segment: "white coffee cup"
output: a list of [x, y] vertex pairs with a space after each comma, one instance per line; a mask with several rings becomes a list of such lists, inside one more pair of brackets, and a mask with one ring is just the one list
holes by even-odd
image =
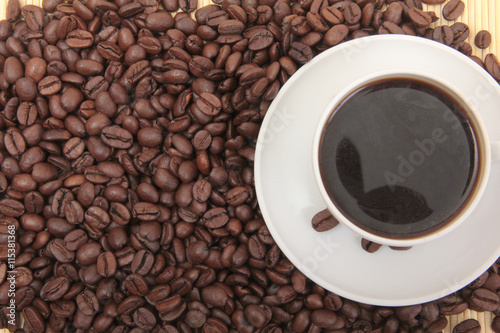
[[[488, 134], [478, 111], [466, 103], [467, 99], [453, 84], [435, 76], [431, 73], [421, 71], [404, 69], [393, 69], [374, 73], [353, 82], [336, 95], [324, 110], [316, 128], [313, 141], [312, 157], [314, 174], [317, 187], [328, 209], [337, 220], [363, 238], [381, 244], [400, 247], [412, 246], [437, 239], [457, 228], [470, 214], [474, 210], [481, 198], [487, 184], [491, 166], [492, 150], [495, 159], [499, 156], [500, 146], [499, 142], [490, 142]], [[477, 175], [475, 179], [475, 184], [463, 206], [451, 220], [436, 230], [422, 233], [414, 237], [406, 238], [393, 238], [371, 232], [359, 226], [345, 215], [341, 211], [329, 195], [322, 178], [319, 161], [321, 141], [323, 137], [324, 128], [341, 103], [350, 95], [369, 83], [391, 78], [406, 78], [424, 81], [445, 91], [457, 101], [467, 113], [467, 117], [472, 126], [476, 140], [478, 153], [478, 162]]]

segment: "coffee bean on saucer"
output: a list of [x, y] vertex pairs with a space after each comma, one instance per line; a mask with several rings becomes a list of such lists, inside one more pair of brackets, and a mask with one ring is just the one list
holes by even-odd
[[320, 232], [322, 232], [330, 230], [337, 226], [339, 224], [338, 220], [333, 217], [328, 209], [324, 209], [315, 215], [312, 219], [312, 225], [315, 231]]
[[362, 238], [361, 242], [361, 246], [363, 249], [364, 250], [369, 253], [374, 253], [379, 250], [382, 246], [382, 245], [368, 240], [363, 238]]
[[390, 246], [391, 249], [397, 251], [406, 251], [411, 249], [412, 248], [411, 246], [403, 247]]

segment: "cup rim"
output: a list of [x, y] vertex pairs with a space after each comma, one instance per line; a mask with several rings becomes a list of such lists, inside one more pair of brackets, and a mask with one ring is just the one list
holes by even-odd
[[[405, 68], [396, 68], [389, 70], [384, 70], [371, 73], [353, 81], [332, 98], [324, 110], [316, 126], [312, 144], [312, 156], [313, 172], [317, 189], [331, 214], [342, 224], [361, 237], [383, 245], [402, 247], [412, 246], [438, 239], [458, 227], [470, 214], [478, 204], [487, 185], [491, 167], [491, 143], [481, 116], [475, 106], [468, 102], [466, 96], [450, 82], [425, 71]], [[403, 77], [411, 77], [433, 83], [445, 90], [463, 104], [473, 122], [474, 130], [481, 151], [480, 168], [477, 172], [477, 176], [473, 190], [464, 206], [453, 220], [440, 228], [424, 235], [407, 238], [391, 238], [374, 234], [358, 226], [345, 217], [331, 199], [323, 183], [319, 165], [319, 150], [324, 126], [341, 101], [361, 87], [376, 80]]]

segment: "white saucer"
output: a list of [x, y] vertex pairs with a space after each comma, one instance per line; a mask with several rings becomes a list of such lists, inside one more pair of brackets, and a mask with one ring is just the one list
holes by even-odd
[[454, 231], [438, 240], [414, 247], [408, 251], [394, 251], [385, 246], [373, 255], [366, 252], [360, 246], [361, 239], [345, 227], [339, 226], [328, 232], [318, 233], [311, 228], [311, 217], [326, 207], [316, 187], [312, 170], [311, 153], [313, 133], [322, 112], [334, 95], [351, 82], [373, 72], [399, 67], [426, 71], [451, 82], [479, 109], [491, 141], [500, 141], [500, 86], [474, 62], [451, 48], [423, 38], [395, 35], [382, 35], [363, 38], [344, 43], [320, 54], [294, 74], [281, 90], [269, 109], [262, 125], [255, 158], [255, 178], [257, 195], [263, 216], [274, 239], [288, 259], [308, 277], [323, 287], [346, 298], [369, 304], [395, 306], [422, 303], [445, 296], [467, 285], [492, 265], [500, 255], [500, 161], [493, 161], [489, 182], [480, 203], [467, 220]]

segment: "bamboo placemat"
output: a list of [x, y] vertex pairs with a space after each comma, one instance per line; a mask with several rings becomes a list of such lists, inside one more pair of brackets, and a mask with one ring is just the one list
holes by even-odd
[[[468, 41], [473, 49], [473, 54], [484, 60], [484, 57], [489, 53], [500, 54], [496, 51], [500, 51], [500, 38], [495, 38], [500, 35], [500, 1], [496, 0], [462, 0], [465, 4], [465, 12], [455, 21], [464, 23], [469, 26], [470, 32]], [[482, 329], [481, 333], [493, 333], [490, 325], [494, 315], [490, 312], [484, 312], [480, 313], [468, 310], [456, 316], [448, 317], [449, 323], [443, 333], [452, 333], [453, 327], [462, 321], [471, 318], [478, 320], [481, 324]], [[488, 30], [493, 35], [491, 46], [483, 50], [477, 48], [474, 44], [474, 37], [479, 30]], [[450, 25], [453, 23], [442, 18], [442, 8], [446, 3], [439, 5], [424, 5], [424, 10], [433, 10], [440, 19], [434, 23], [432, 27], [445, 24]], [[0, 19], [6, 18], [6, 4], [7, 0], [0, 0]], [[21, 4], [33, 4], [41, 6], [43, 0], [20, 0]], [[198, 0], [198, 8], [202, 7], [211, 3], [211, 0]], [[0, 333], [6, 333], [10, 331], [5, 329], [0, 329]]]

